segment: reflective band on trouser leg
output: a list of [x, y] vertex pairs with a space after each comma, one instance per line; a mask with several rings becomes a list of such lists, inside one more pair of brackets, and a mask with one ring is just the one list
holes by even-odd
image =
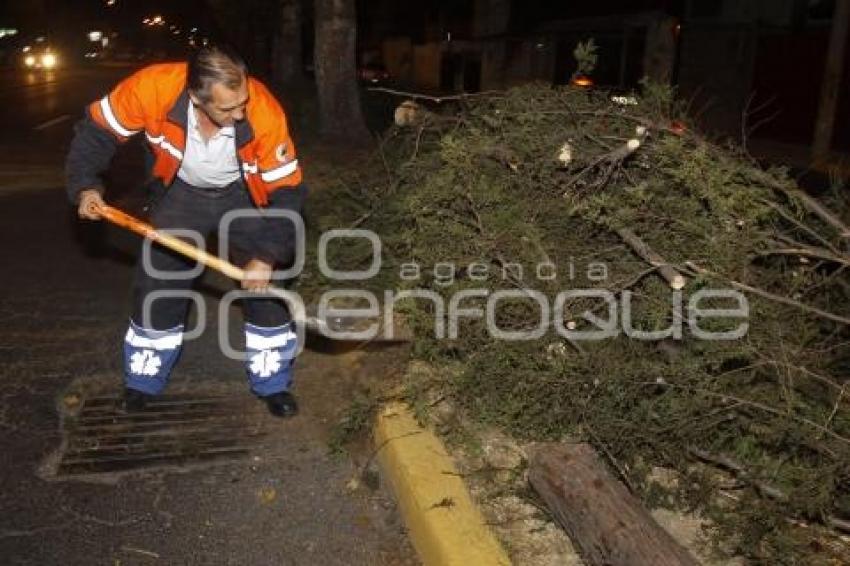
[[288, 390], [292, 381], [292, 371], [297, 343], [297, 335], [292, 331], [291, 323], [275, 327], [260, 327], [246, 322], [245, 326], [246, 346], [246, 368], [252, 391], [259, 396], [266, 396]]
[[125, 382], [127, 387], [150, 394], [158, 394], [165, 388], [172, 369], [177, 360], [181, 349], [184, 327], [181, 325], [169, 330], [155, 330], [143, 328], [137, 325], [131, 319], [124, 343], [124, 362]]

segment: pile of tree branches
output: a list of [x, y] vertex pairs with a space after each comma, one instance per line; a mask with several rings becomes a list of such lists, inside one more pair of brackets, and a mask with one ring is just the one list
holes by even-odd
[[[740, 150], [715, 144], [690, 127], [686, 113], [668, 88], [647, 84], [638, 97], [613, 97], [601, 91], [534, 84], [504, 92], [430, 101], [425, 97], [405, 102], [396, 113], [396, 124], [383, 137], [370, 175], [356, 177], [319, 196], [334, 211], [319, 222], [333, 228], [348, 224], [377, 231], [385, 245], [382, 276], [369, 283], [377, 288], [426, 289], [437, 292], [448, 304], [466, 290], [461, 308], [483, 308], [494, 291], [512, 290], [487, 317], [462, 316], [456, 337], [444, 331], [447, 315], [428, 298], [401, 302], [417, 336], [415, 353], [456, 376], [436, 385], [472, 418], [499, 426], [524, 439], [582, 438], [594, 444], [633, 490], [652, 502], [696, 508], [714, 520], [724, 552], [765, 560], [817, 555], [813, 529], [794, 528], [802, 522], [828, 533], [850, 529], [850, 389], [848, 382], [850, 303], [848, 228], [834, 210], [846, 209], [839, 199], [815, 199], [800, 191], [782, 169], [765, 169]], [[700, 329], [733, 337], [721, 340], [695, 336], [689, 303], [697, 293], [708, 290], [739, 291], [746, 299], [747, 315], [703, 312]], [[615, 334], [601, 339], [584, 340], [611, 320], [610, 301], [600, 299], [603, 289], [616, 299]], [[370, 250], [346, 250], [333, 260], [354, 268], [368, 262]], [[655, 467], [673, 468], [681, 474], [675, 485], [656, 485], [650, 472]], [[728, 309], [741, 303], [714, 294], [701, 301], [700, 308]], [[533, 339], [507, 340], [493, 336], [492, 323], [504, 332], [543, 332]], [[541, 327], [541, 296], [554, 313]]]

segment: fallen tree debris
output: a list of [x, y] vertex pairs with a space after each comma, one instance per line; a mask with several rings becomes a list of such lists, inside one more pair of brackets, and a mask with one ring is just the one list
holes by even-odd
[[[794, 530], [802, 520], [825, 530], [819, 537], [838, 536], [835, 527], [850, 521], [850, 401], [850, 282], [848, 272], [846, 201], [839, 190], [819, 198], [804, 194], [781, 168], [764, 168], [738, 148], [706, 139], [691, 122], [670, 88], [647, 83], [628, 106], [612, 101], [609, 93], [583, 88], [530, 85], [502, 92], [435, 100], [403, 94], [416, 102], [415, 118], [385, 132], [371, 168], [316, 196], [328, 213], [320, 224], [328, 228], [357, 224], [381, 236], [383, 268], [361, 286], [382, 295], [387, 288], [415, 294], [395, 303], [415, 333], [414, 353], [454, 378], [433, 385], [469, 418], [497, 426], [519, 438], [534, 441], [558, 440], [567, 436], [585, 440], [614, 458], [646, 503], [695, 508], [715, 526], [711, 533], [719, 552], [765, 562], [811, 559], [811, 531]], [[693, 450], [727, 456], [788, 497], [781, 502], [751, 482], [719, 503], [720, 481], [694, 463]], [[341, 270], [368, 267], [369, 249], [348, 248], [327, 259]], [[673, 468], [684, 478], [674, 486], [659, 486], [650, 478], [653, 467]], [[307, 277], [304, 283], [319, 289], [333, 287], [333, 281]], [[506, 332], [526, 339], [500, 339]]]

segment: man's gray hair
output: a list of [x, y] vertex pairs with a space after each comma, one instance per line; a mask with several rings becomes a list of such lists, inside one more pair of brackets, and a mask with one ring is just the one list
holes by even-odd
[[188, 89], [204, 103], [211, 102], [211, 89], [214, 84], [219, 83], [230, 89], [237, 89], [247, 77], [247, 67], [242, 58], [231, 48], [224, 46], [211, 46], [201, 48], [192, 54], [188, 61]]

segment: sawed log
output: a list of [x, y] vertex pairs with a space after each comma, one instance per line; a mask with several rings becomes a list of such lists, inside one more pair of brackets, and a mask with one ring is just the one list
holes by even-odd
[[617, 480], [608, 471], [591, 446], [585, 443], [564, 444], [558, 443], [547, 443], [540, 446], [532, 455], [529, 472], [530, 483], [541, 496], [554, 516], [579, 550], [586, 563], [591, 565], [632, 566], [642, 565], [651, 566], [695, 565], [700, 564], [662, 528], [658, 525], [641, 503]]

